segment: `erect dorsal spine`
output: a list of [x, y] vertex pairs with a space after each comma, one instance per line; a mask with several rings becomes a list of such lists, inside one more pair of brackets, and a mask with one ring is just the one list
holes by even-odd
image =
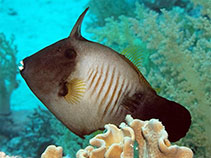
[[86, 8], [85, 10], [80, 16], [74, 26], [69, 36], [69, 38], [77, 38], [77, 39], [82, 37], [81, 34], [81, 25], [83, 21], [85, 15], [89, 8]]

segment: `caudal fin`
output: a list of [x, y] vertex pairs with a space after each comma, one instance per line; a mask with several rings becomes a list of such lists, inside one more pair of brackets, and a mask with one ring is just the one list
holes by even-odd
[[144, 120], [148, 120], [152, 118], [155, 118], [160, 120], [165, 127], [166, 131], [168, 132], [169, 138], [170, 141], [174, 142], [185, 136], [191, 124], [191, 116], [189, 112], [186, 108], [179, 104], [175, 102], [171, 101], [168, 100], [155, 94], [148, 95], [144, 95], [136, 94], [136, 97], [132, 96], [133, 102], [132, 100], [128, 100], [126, 105], [127, 107], [126, 108], [130, 111], [132, 116], [139, 119]]

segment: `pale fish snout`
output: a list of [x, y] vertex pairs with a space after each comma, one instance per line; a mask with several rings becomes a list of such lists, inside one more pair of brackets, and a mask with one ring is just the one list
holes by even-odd
[[24, 68], [24, 62], [23, 61], [24, 60], [20, 61], [20, 66], [18, 67], [21, 72]]

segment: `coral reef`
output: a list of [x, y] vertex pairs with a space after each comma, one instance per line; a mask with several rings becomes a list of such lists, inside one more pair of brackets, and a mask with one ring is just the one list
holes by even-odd
[[107, 17], [105, 26], [93, 29], [91, 28], [87, 29], [93, 34], [93, 38], [120, 52], [126, 47], [135, 45], [140, 47], [142, 51], [140, 51], [143, 57], [140, 69], [141, 71], [153, 87], [158, 91], [159, 95], [163, 96], [171, 100], [172, 99], [186, 106], [190, 111], [192, 115], [192, 126], [187, 136], [178, 143], [187, 146], [191, 146], [197, 157], [210, 157], [211, 145], [211, 127], [206, 125], [211, 124], [211, 120], [209, 116], [211, 112], [211, 108], [210, 104], [211, 100], [210, 96], [211, 88], [210, 82], [211, 80], [210, 75], [211, 71], [210, 67], [211, 53], [211, 36], [210, 32], [211, 28], [211, 24], [209, 12], [211, 8], [205, 1], [202, 0], [195, 3], [202, 5], [201, 9], [201, 13], [194, 8], [192, 8], [192, 12], [197, 12], [194, 14], [187, 13], [185, 9], [177, 7], [167, 11], [163, 9], [158, 13], [147, 8], [140, 4], [136, 3], [136, 16], [134, 17], [121, 16], [116, 20]]
[[146, 7], [158, 12], [162, 11], [161, 10], [161, 9], [165, 9], [169, 10], [176, 6], [178, 6], [187, 10], [189, 10], [192, 5], [189, 0], [139, 0], [140, 5], [142, 2], [145, 6]]
[[97, 25], [102, 26], [106, 23], [105, 19], [109, 17], [114, 17], [112, 18], [116, 19], [121, 15], [133, 16], [134, 15], [133, 10], [135, 2], [134, 4], [134, 2], [139, 0], [131, 0], [133, 1], [125, 0], [114, 0], [116, 1], [110, 0], [90, 0], [87, 5], [89, 7], [90, 7], [91, 18], [92, 20], [91, 24], [92, 26], [96, 26]]
[[1, 145], [2, 144], [7, 143], [7, 141], [13, 139], [15, 137], [19, 136], [19, 135], [23, 130], [25, 128], [25, 124], [28, 123], [29, 120], [28, 117], [31, 113], [31, 111], [27, 110], [22, 110], [18, 111], [12, 111], [10, 115], [6, 116], [2, 116], [1, 114], [0, 119], [1, 124], [0, 133], [0, 147], [2, 150]]
[[[137, 141], [138, 145], [138, 152], [139, 158], [148, 158], [146, 157], [153, 158], [193, 158], [193, 153], [189, 148], [185, 147], [180, 147], [176, 145], [171, 145], [168, 139], [168, 135], [163, 125], [158, 120], [154, 119], [147, 121], [142, 121], [137, 119], [133, 119], [129, 114], [126, 117], [127, 126], [124, 122], [120, 125], [120, 129], [113, 124], [109, 124], [105, 125], [106, 130], [107, 129], [106, 133], [96, 135], [95, 137], [90, 140], [90, 144], [96, 147], [89, 146], [84, 149], [79, 150], [76, 155], [77, 158], [105, 158], [103, 157], [110, 158], [132, 158], [135, 156], [134, 151], [134, 142]], [[62, 153], [61, 147], [49, 146], [43, 154], [41, 158], [50, 158], [50, 154], [56, 153], [54, 158], [61, 158]]]
[[177, 1], [178, 0], [142, 0], [143, 3], [150, 8], [154, 10], [158, 10], [164, 8], [169, 9], [173, 7]]
[[[53, 128], [50, 123], [52, 119], [55, 119], [53, 115], [48, 111], [40, 107], [37, 109], [35, 109], [30, 112], [26, 112], [28, 113], [28, 121], [21, 127], [22, 129], [18, 131], [16, 131], [17, 133], [15, 136], [3, 139], [6, 140], [1, 142], [4, 144], [0, 144], [0, 149], [5, 152], [14, 155], [20, 155], [23, 157], [28, 157], [39, 158], [41, 154], [48, 145], [53, 144], [54, 144], [53, 138], [48, 136], [56, 135], [58, 134], [58, 130], [57, 132], [54, 126]], [[7, 128], [11, 129], [9, 125]]]
[[[192, 5], [189, 0], [114, 0], [116, 1], [110, 0], [89, 0], [87, 7], [90, 7], [89, 11], [91, 15], [91, 22], [90, 20], [88, 24], [92, 27], [104, 26], [107, 22], [106, 21], [107, 18], [111, 18], [117, 21], [120, 16], [134, 17], [135, 15], [134, 9], [135, 7], [135, 3], [140, 3], [144, 4], [146, 8], [149, 8], [158, 12], [162, 9], [168, 9], [168, 10], [174, 7], [174, 6], [178, 6], [184, 8], [188, 10]], [[207, 0], [200, 0], [207, 4], [209, 4], [209, 2], [204, 2]]]
[[18, 87], [18, 83], [16, 79], [16, 76], [18, 72], [17, 70], [17, 66], [16, 59], [17, 49], [15, 45], [13, 43], [14, 39], [13, 37], [9, 40], [8, 41], [3, 33], [0, 33], [0, 114], [9, 114], [10, 112], [10, 98], [13, 91], [15, 89]]
[[28, 157], [39, 158], [41, 154], [47, 146], [51, 144], [55, 144], [63, 147], [63, 151], [65, 155], [69, 155], [70, 157], [74, 157], [76, 152], [80, 149], [86, 147], [88, 143], [90, 138], [96, 135], [96, 133], [87, 136], [83, 139], [74, 134], [70, 131], [49, 112], [49, 111], [38, 106], [38, 108], [33, 110], [23, 111], [18, 112], [14, 112], [9, 116], [13, 119], [6, 120], [4, 116], [1, 120], [0, 116], [0, 122], [3, 122], [2, 126], [4, 127], [0, 129], [0, 149], [5, 152], [14, 155], [20, 155], [24, 157]]
[[202, 7], [203, 9], [201, 11], [203, 15], [207, 15], [210, 19], [211, 17], [211, 7], [210, 3], [211, 5], [211, 0], [192, 0], [195, 5], [198, 5]]

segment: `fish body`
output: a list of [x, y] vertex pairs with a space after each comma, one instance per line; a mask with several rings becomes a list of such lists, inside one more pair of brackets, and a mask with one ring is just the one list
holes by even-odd
[[[102, 48], [100, 44], [98, 49], [95, 43], [93, 47], [86, 41], [79, 44], [89, 53], [81, 55], [79, 60], [76, 65], [75, 70], [65, 81], [70, 82], [75, 79], [81, 80], [84, 84], [84, 92], [82, 97], [75, 100], [69, 102], [64, 99], [65, 107], [69, 107], [68, 117], [68, 121], [70, 125], [79, 121], [78, 125], [82, 126], [78, 129], [84, 131], [81, 135], [87, 134], [86, 131], [93, 131], [93, 129], [103, 128], [105, 123], [111, 123], [118, 124], [124, 120], [126, 113], [125, 108], [118, 105], [121, 103], [123, 97], [127, 94], [131, 95], [136, 92], [138, 88], [140, 89], [142, 88], [139, 83], [139, 78], [136, 72], [123, 61], [118, 55], [111, 50], [106, 47]], [[81, 114], [76, 117], [75, 115], [76, 113]], [[73, 106], [69, 106], [70, 103]], [[127, 69], [124, 68], [126, 65]], [[88, 47], [86, 48], [87, 43]], [[58, 105], [58, 103], [55, 104]], [[78, 133], [78, 131], [75, 132]]]
[[122, 122], [127, 114], [131, 114], [133, 117], [145, 120], [152, 118], [157, 118], [161, 120], [169, 133], [170, 140], [175, 141], [184, 136], [188, 130], [191, 122], [190, 113], [182, 106], [174, 102], [165, 99], [157, 95], [143, 76], [133, 64], [127, 58], [106, 46], [93, 42], [87, 40], [81, 36], [81, 24], [88, 9], [86, 9], [79, 18], [74, 27], [69, 37], [59, 41], [43, 49], [29, 57], [25, 58], [22, 62], [24, 66], [21, 70], [21, 74], [30, 88], [34, 93], [51, 112], [67, 127], [76, 134], [82, 137], [87, 134], [103, 128], [105, 124], [112, 123], [117, 125]]

